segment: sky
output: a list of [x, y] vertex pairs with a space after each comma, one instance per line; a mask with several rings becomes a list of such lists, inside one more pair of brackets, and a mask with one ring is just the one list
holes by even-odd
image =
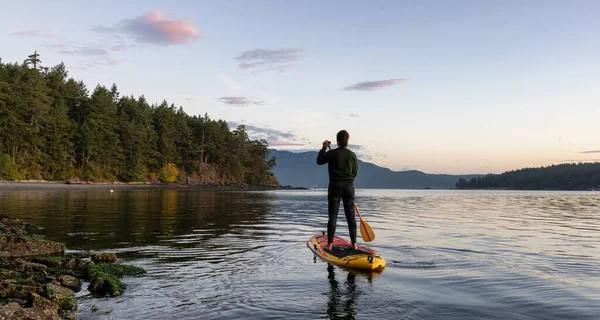
[[428, 173], [499, 173], [510, 170], [570, 162], [600, 161], [600, 18], [600, 1], [495, 1], [290, 1], [32, 1], [24, 2], [0, 0], [4, 14], [0, 22], [0, 56], [3, 62], [21, 62], [37, 49], [44, 66], [52, 66], [64, 61], [70, 76], [85, 83], [90, 91], [97, 85], [109, 86], [115, 83], [122, 95], [145, 96], [150, 103], [168, 102], [182, 107], [187, 114], [226, 120], [232, 128], [244, 123], [252, 138], [267, 140], [271, 148], [299, 151], [320, 149], [323, 140], [335, 141], [337, 131], [344, 129], [350, 133], [350, 147], [360, 159], [396, 170], [418, 170]]

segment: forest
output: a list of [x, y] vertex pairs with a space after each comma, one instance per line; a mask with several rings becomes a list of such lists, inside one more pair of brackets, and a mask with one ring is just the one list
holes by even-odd
[[600, 190], [600, 163], [572, 163], [555, 165], [537, 168], [526, 168], [518, 170], [510, 171], [498, 175], [490, 174], [472, 178], [468, 181], [464, 179], [460, 179], [455, 186], [458, 189], [500, 189], [523, 190]]
[[67, 69], [63, 63], [50, 67], [44, 67], [37, 51], [21, 63], [3, 63], [0, 58], [0, 179], [11, 180], [87, 181], [96, 182], [139, 182], [237, 184], [279, 184], [271, 171], [276, 161], [275, 157], [268, 158], [268, 143], [264, 140], [251, 140], [243, 125], [231, 130], [225, 120], [213, 120], [208, 115], [192, 116], [164, 100], [159, 104], [149, 103], [143, 95], [138, 97], [122, 95], [114, 83], [110, 88], [98, 85], [90, 92], [84, 83], [68, 77]]

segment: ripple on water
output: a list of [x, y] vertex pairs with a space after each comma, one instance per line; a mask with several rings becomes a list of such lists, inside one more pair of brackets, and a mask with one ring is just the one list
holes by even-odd
[[[44, 228], [40, 232], [44, 237], [66, 242], [69, 251], [83, 254], [107, 250], [116, 251], [120, 261], [146, 268], [147, 275], [124, 278], [128, 286], [124, 296], [94, 300], [83, 289], [78, 295], [81, 300], [77, 315], [84, 319], [160, 319], [169, 318], [282, 319], [366, 318], [389, 319], [595, 319], [600, 312], [600, 228], [600, 193], [444, 191], [424, 190], [357, 190], [357, 203], [363, 217], [376, 232], [376, 240], [369, 244], [389, 262], [383, 273], [374, 277], [333, 268], [314, 256], [305, 244], [309, 236], [327, 230], [326, 190], [286, 192], [231, 193], [142, 191], [124, 191], [110, 197], [94, 192], [28, 194], [25, 201], [11, 201], [25, 196], [0, 192], [0, 210]], [[347, 237], [347, 227], [341, 210], [336, 234]], [[101, 308], [96, 314], [89, 310], [94, 303]]]

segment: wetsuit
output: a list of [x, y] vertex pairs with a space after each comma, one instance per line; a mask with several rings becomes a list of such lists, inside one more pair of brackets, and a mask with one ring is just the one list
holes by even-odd
[[322, 165], [328, 163], [329, 182], [328, 191], [328, 214], [329, 218], [328, 223], [328, 244], [332, 243], [335, 235], [336, 225], [339, 210], [340, 200], [343, 200], [344, 211], [348, 225], [350, 237], [352, 244], [356, 243], [357, 228], [355, 219], [354, 206], [355, 193], [354, 180], [357, 175], [358, 167], [358, 161], [356, 155], [350, 150], [344, 147], [339, 147], [328, 152], [323, 147], [319, 152], [317, 159], [317, 164]]

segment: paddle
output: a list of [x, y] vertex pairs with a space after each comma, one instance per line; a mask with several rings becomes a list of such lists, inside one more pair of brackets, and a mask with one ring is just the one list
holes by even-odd
[[368, 223], [363, 220], [359, 210], [356, 204], [354, 202], [354, 206], [358, 214], [360, 221], [360, 232], [362, 239], [366, 242], [370, 242], [374, 240], [375, 236], [375, 235], [372, 229]]
[[[375, 236], [374, 232], [370, 226], [367, 222], [363, 220], [359, 210], [356, 204], [356, 202], [354, 202], [354, 207], [356, 210], [359, 217], [360, 222], [360, 226], [359, 228], [362, 239], [366, 242], [370, 242], [374, 240]], [[331, 150], [331, 148], [329, 145], [328, 149]]]

